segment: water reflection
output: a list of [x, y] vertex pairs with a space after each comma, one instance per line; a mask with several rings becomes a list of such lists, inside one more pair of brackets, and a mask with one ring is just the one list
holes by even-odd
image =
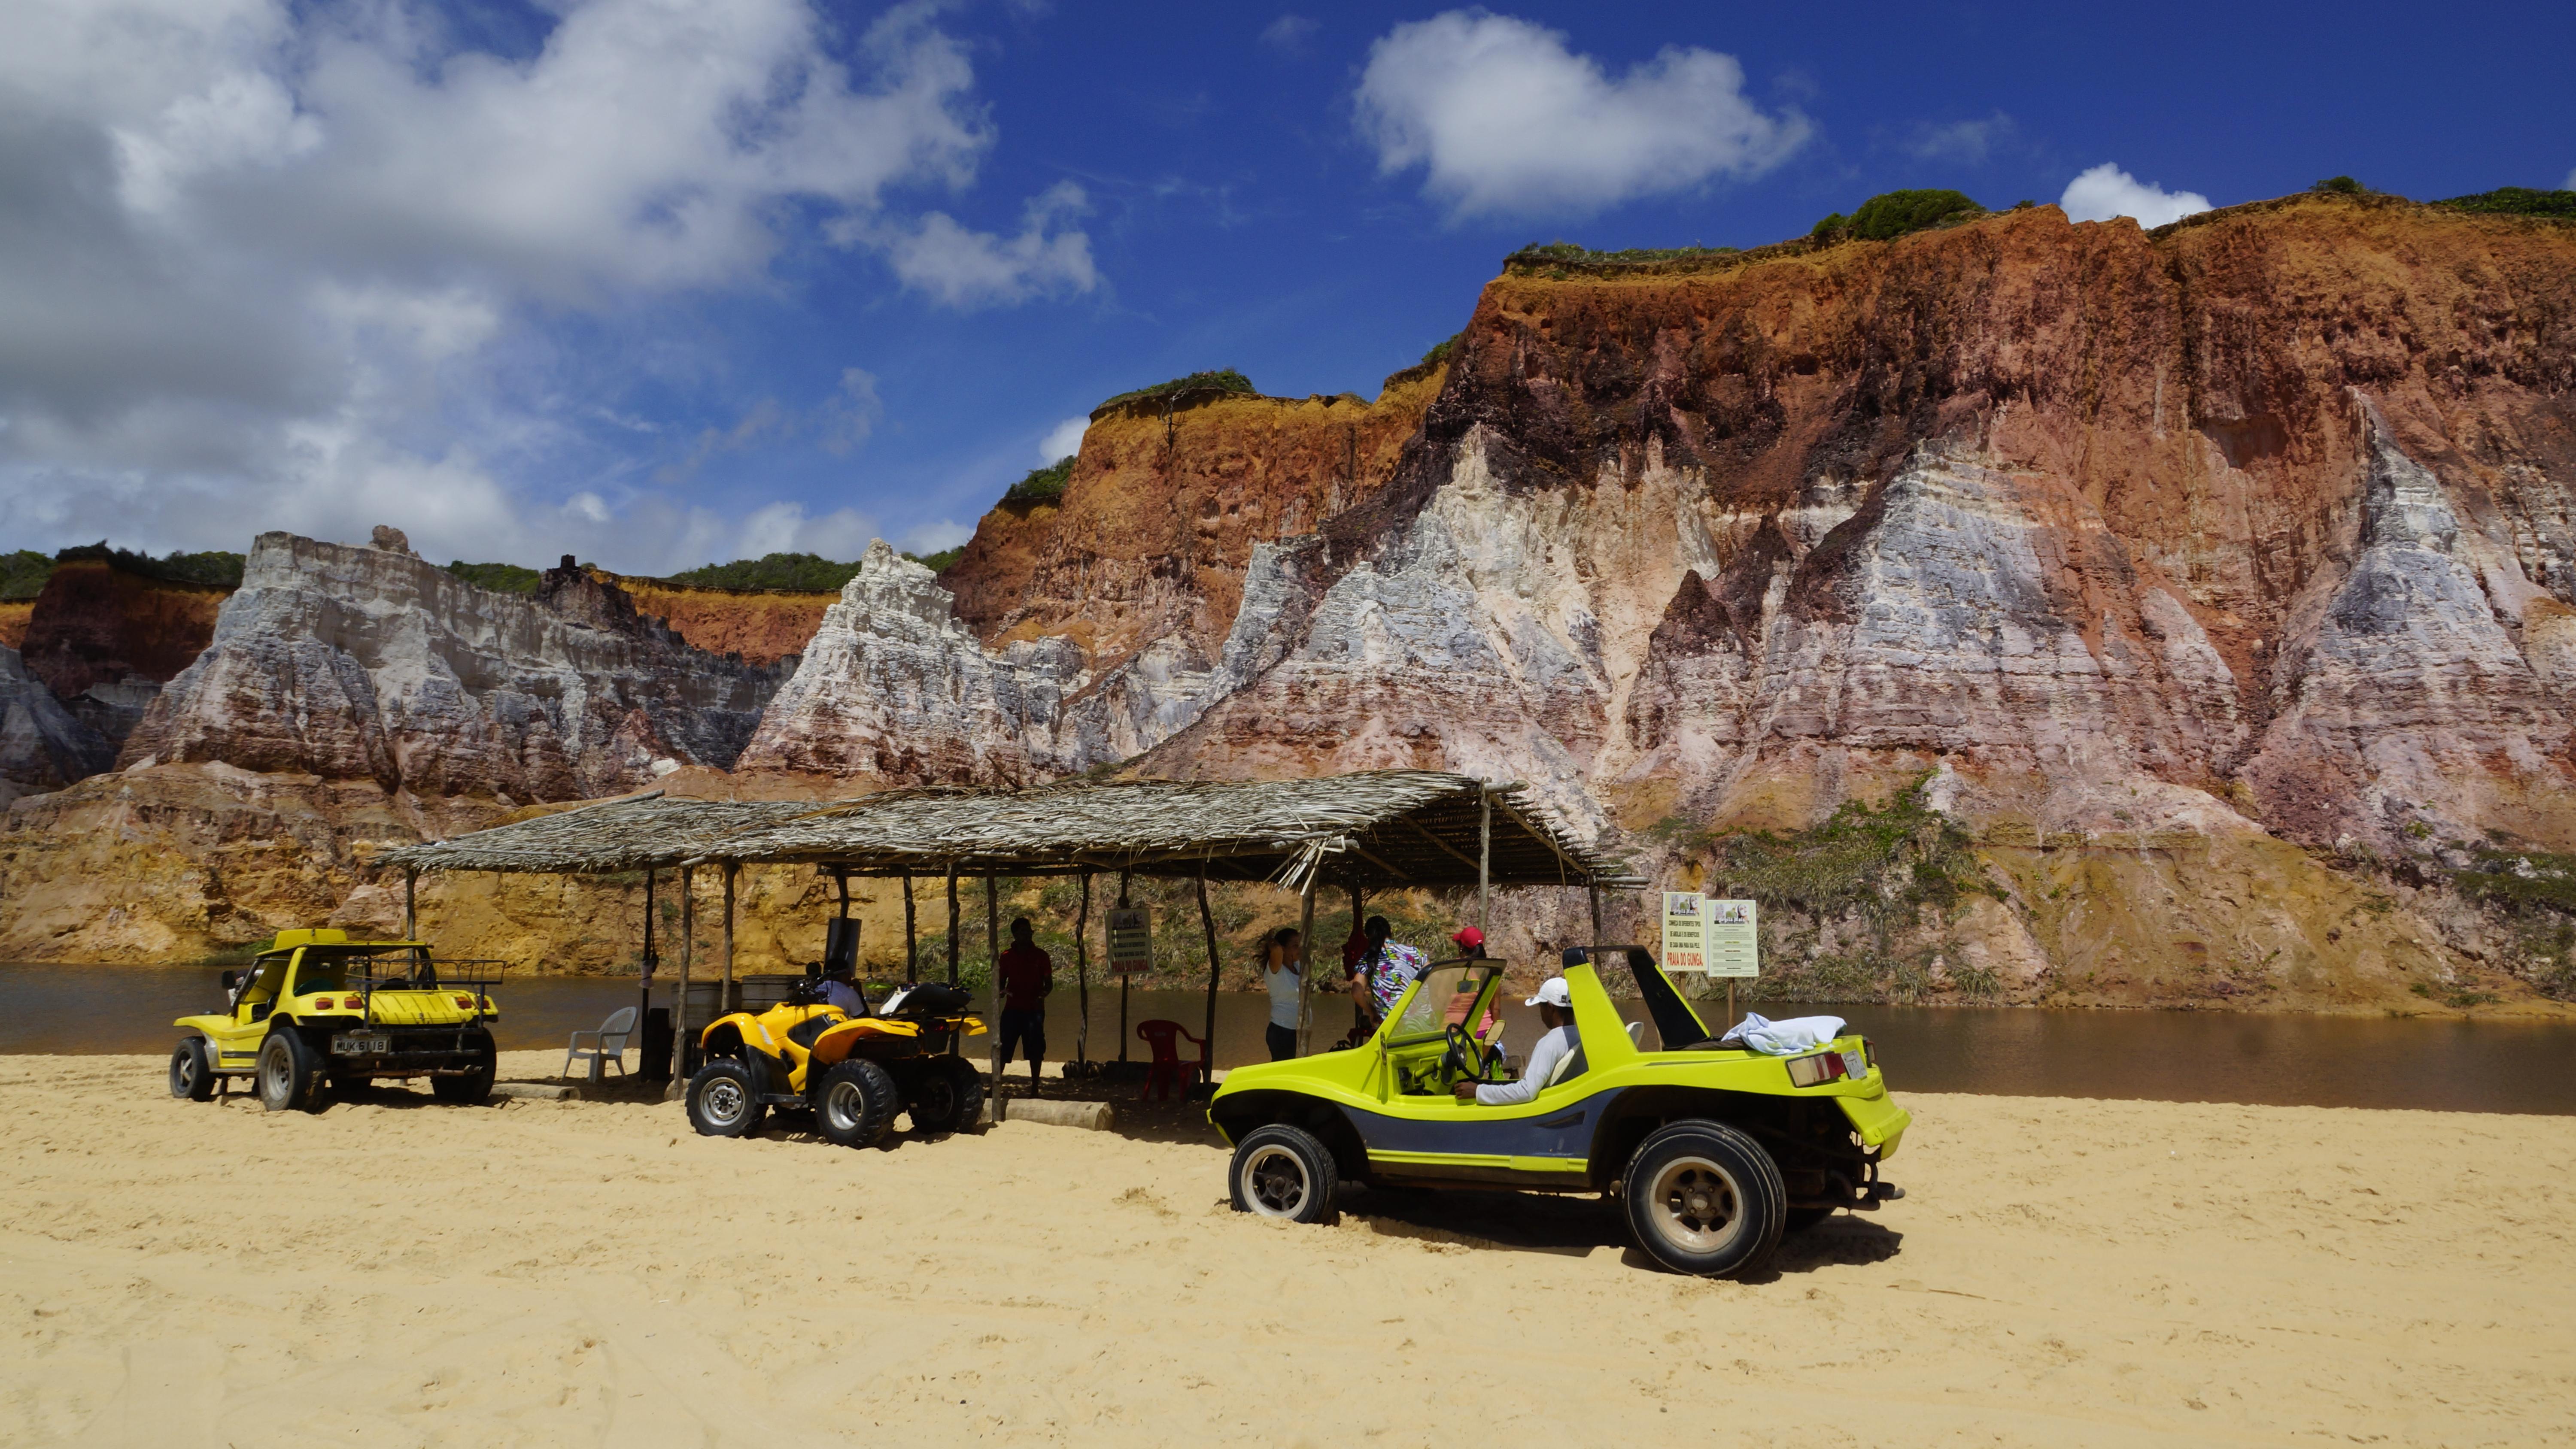
[[[2190, 1101], [2576, 1114], [2576, 1025], [2564, 1023], [2168, 1012], [1856, 1005], [1775, 1007], [1770, 1014], [1840, 1014], [1873, 1040], [1897, 1090]], [[221, 999], [213, 969], [0, 965], [0, 1052], [164, 1053], [176, 1036], [167, 1023], [177, 1015], [213, 1009]], [[633, 977], [528, 977], [504, 982], [499, 1042], [504, 1049], [560, 1048], [568, 1036], [639, 1000]], [[1218, 997], [1215, 1058], [1221, 1067], [1264, 1060], [1265, 995], [1228, 992]], [[1129, 1053], [1141, 1059], [1147, 1048], [1131, 1034], [1136, 1023], [1159, 1016], [1204, 1031], [1203, 993], [1134, 990], [1125, 1004]], [[1119, 1053], [1119, 994], [1113, 985], [1092, 989], [1087, 1056], [1115, 1060]], [[1069, 980], [1049, 999], [1049, 1060], [1074, 1056], [1082, 1016]], [[1315, 1040], [1321, 1046], [1351, 1024], [1347, 999], [1317, 998]], [[1536, 1014], [1512, 1000], [1506, 1009], [1509, 1042], [1523, 1050], [1537, 1033]], [[1632, 1021], [1645, 1015], [1632, 1001], [1622, 1011]]]

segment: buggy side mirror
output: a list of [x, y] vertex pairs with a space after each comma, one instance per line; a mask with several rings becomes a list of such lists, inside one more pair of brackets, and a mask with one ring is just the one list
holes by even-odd
[[236, 971], [228, 969], [220, 972], [220, 987], [228, 993], [234, 990], [238, 983], [239, 975]]

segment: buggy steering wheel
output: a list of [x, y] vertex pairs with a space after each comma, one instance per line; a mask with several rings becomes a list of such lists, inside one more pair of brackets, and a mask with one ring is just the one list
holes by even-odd
[[1452, 1023], [1446, 1029], [1447, 1043], [1442, 1060], [1443, 1075], [1451, 1083], [1464, 1079], [1490, 1081], [1494, 1059], [1463, 1024]]

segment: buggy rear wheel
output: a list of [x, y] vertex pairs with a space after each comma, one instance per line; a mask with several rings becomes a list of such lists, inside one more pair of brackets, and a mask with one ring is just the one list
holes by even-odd
[[317, 1113], [327, 1105], [326, 1067], [322, 1058], [292, 1025], [280, 1025], [267, 1032], [257, 1059], [256, 1082], [263, 1108], [270, 1111], [300, 1110]]
[[862, 1058], [847, 1059], [828, 1070], [814, 1096], [818, 1130], [829, 1141], [845, 1147], [870, 1147], [882, 1138], [900, 1104], [900, 1095], [890, 1074], [879, 1063]]
[[756, 1130], [766, 1115], [767, 1107], [759, 1102], [756, 1084], [747, 1065], [733, 1058], [717, 1058], [706, 1063], [690, 1080], [687, 1092], [687, 1111], [692, 1127], [702, 1135], [739, 1138]]
[[482, 1033], [482, 1040], [471, 1045], [478, 1058], [473, 1070], [461, 1075], [431, 1077], [431, 1087], [434, 1097], [441, 1102], [454, 1105], [482, 1105], [489, 1100], [497, 1071], [497, 1051], [488, 1033]]
[[1339, 1181], [1338, 1167], [1329, 1151], [1314, 1135], [1288, 1124], [1270, 1124], [1248, 1132], [1234, 1153], [1229, 1177], [1234, 1210], [1301, 1223], [1320, 1223], [1330, 1217]]
[[1776, 1248], [1786, 1222], [1786, 1191], [1777, 1167], [1764, 1148], [1740, 1131], [1715, 1121], [1689, 1120], [1670, 1124], [1649, 1136], [1632, 1157], [1624, 1179], [1623, 1202], [1633, 1232], [1644, 1250], [1674, 1272], [1720, 1277], [1756, 1266]]
[[930, 1135], [968, 1129], [980, 1117], [984, 1094], [982, 1075], [961, 1060], [952, 1059], [923, 1074], [917, 1084], [910, 1108], [913, 1130]]
[[206, 1039], [192, 1035], [181, 1040], [174, 1051], [169, 1068], [169, 1086], [172, 1097], [201, 1102], [210, 1100], [215, 1093], [216, 1081], [208, 1055]]

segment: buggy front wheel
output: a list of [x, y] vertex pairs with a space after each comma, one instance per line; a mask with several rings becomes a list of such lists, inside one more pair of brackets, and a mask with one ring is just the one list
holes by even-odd
[[205, 1038], [193, 1036], [182, 1039], [174, 1051], [169, 1068], [169, 1087], [172, 1097], [201, 1102], [209, 1100], [215, 1095], [216, 1081]]
[[1318, 1223], [1329, 1219], [1338, 1186], [1339, 1170], [1329, 1150], [1312, 1134], [1289, 1124], [1270, 1124], [1247, 1133], [1233, 1155], [1230, 1173], [1231, 1200], [1235, 1210], [1301, 1223]]

